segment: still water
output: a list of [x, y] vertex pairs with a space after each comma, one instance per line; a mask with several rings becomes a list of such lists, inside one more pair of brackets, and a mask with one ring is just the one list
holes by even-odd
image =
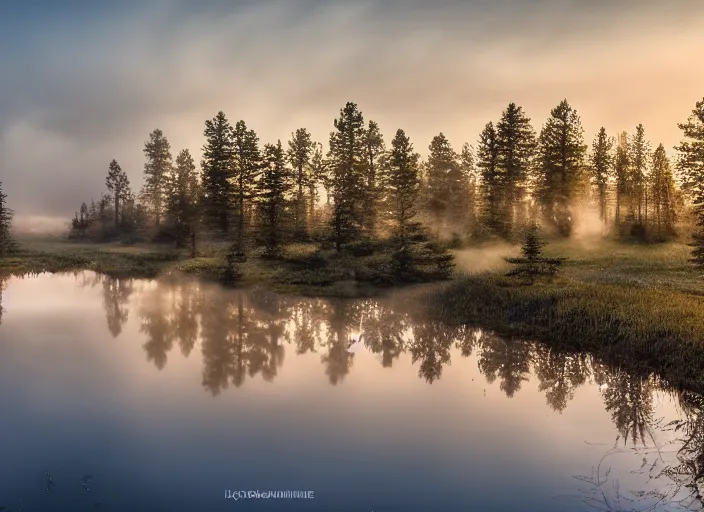
[[[579, 354], [565, 354], [528, 340], [507, 340], [473, 328], [451, 329], [423, 319], [414, 296], [402, 292], [383, 299], [329, 300], [279, 296], [268, 292], [228, 290], [192, 281], [175, 283], [112, 279], [89, 273], [5, 279], [3, 283], [0, 343], [0, 511], [309, 511], [332, 512], [442, 511], [700, 510], [694, 482], [704, 463], [704, 422], [699, 397], [672, 392], [654, 378], [635, 377]], [[298, 491], [309, 498], [248, 498], [246, 491]]]

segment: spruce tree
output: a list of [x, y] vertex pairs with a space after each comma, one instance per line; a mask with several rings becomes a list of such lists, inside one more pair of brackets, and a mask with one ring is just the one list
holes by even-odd
[[232, 180], [234, 173], [234, 148], [232, 128], [224, 113], [220, 111], [214, 119], [206, 121], [206, 127], [204, 133], [206, 140], [203, 150], [203, 156], [201, 166], [203, 177], [203, 200], [204, 212], [210, 226], [216, 229], [221, 234], [228, 234], [230, 230], [231, 211], [231, 203], [234, 190]]
[[508, 276], [519, 276], [528, 278], [530, 284], [533, 284], [535, 276], [545, 275], [552, 276], [556, 274], [559, 268], [565, 259], [563, 258], [545, 258], [543, 251], [543, 247], [548, 244], [540, 237], [538, 224], [534, 223], [527, 228], [521, 250], [522, 256], [514, 259], [514, 257], [504, 258], [507, 262], [517, 266], [506, 275]]
[[115, 159], [110, 162], [108, 175], [106, 178], [106, 185], [108, 189], [112, 194], [114, 213], [114, 227], [119, 229], [122, 212], [122, 208], [131, 195], [130, 183], [126, 174], [121, 168]]
[[386, 187], [387, 207], [390, 217], [392, 229], [392, 240], [394, 251], [392, 259], [394, 275], [403, 281], [423, 280], [427, 278], [446, 278], [452, 269], [452, 256], [435, 243], [430, 242], [426, 231], [417, 219], [417, 207], [420, 181], [419, 170], [419, 155], [414, 152], [412, 144], [403, 130], [399, 129], [392, 142], [385, 182]]
[[674, 233], [675, 213], [675, 184], [669, 160], [666, 154], [664, 146], [661, 143], [652, 155], [652, 170], [649, 183], [651, 202], [655, 217], [653, 221], [655, 225], [658, 240], [662, 240]]
[[308, 203], [314, 206], [315, 196], [309, 192], [314, 188], [315, 179], [311, 167], [311, 158], [315, 147], [310, 134], [305, 128], [300, 128], [293, 133], [291, 139], [288, 143], [288, 159], [294, 171], [296, 194], [293, 212], [294, 216], [294, 233], [298, 238], [307, 239], [309, 235], [309, 223], [312, 218], [311, 210], [306, 208]]
[[616, 195], [615, 214], [615, 224], [620, 233], [623, 231], [623, 209], [628, 205], [628, 199], [631, 195], [630, 170], [628, 134], [622, 131], [617, 138], [616, 150], [614, 160], [614, 170]]
[[261, 239], [268, 257], [276, 257], [280, 255], [285, 233], [287, 197], [294, 185], [292, 181], [291, 171], [287, 168], [285, 156], [281, 141], [278, 141], [277, 145], [267, 144], [264, 149], [264, 162], [262, 175], [258, 183], [258, 195], [260, 234]]
[[413, 151], [412, 143], [400, 128], [392, 141], [392, 147], [390, 153], [387, 185], [388, 193], [388, 206], [392, 224], [392, 232], [396, 247], [395, 258], [397, 270], [401, 273], [406, 273], [410, 270], [411, 260], [410, 249], [412, 242], [419, 232], [420, 225], [416, 220], [416, 206], [419, 189], [419, 170], [418, 165], [419, 155]]
[[650, 143], [646, 139], [643, 125], [639, 124], [636, 128], [635, 134], [631, 137], [629, 145], [630, 178], [633, 194], [633, 215], [636, 221], [637, 231], [641, 236], [645, 234], [647, 221], [647, 172], [649, 165], [649, 157], [651, 153]]
[[686, 123], [677, 124], [683, 132], [684, 138], [677, 148], [679, 155], [677, 166], [684, 189], [691, 199], [696, 220], [696, 229], [693, 235], [692, 250], [692, 261], [699, 269], [704, 269], [704, 98], [696, 104]]
[[453, 201], [456, 197], [458, 186], [465, 191], [460, 175], [460, 168], [457, 155], [445, 135], [441, 133], [432, 139], [429, 149], [430, 153], [426, 165], [427, 178], [426, 187], [426, 208], [433, 218], [434, 228], [440, 232], [448, 228], [451, 219], [457, 208]]
[[332, 194], [333, 204], [331, 223], [331, 241], [334, 245], [337, 252], [342, 250], [343, 245], [354, 239], [361, 231], [361, 212], [364, 196], [366, 163], [364, 141], [365, 131], [363, 117], [356, 104], [349, 102], [340, 112], [340, 117], [334, 121], [335, 131], [331, 132], [330, 137], [328, 158], [330, 167], [330, 175], [329, 188]]
[[7, 195], [3, 192], [2, 183], [0, 181], [0, 256], [8, 255], [15, 247], [12, 237], [11, 231], [14, 212], [7, 206]]
[[316, 143], [312, 146], [314, 148], [310, 163], [310, 179], [308, 185], [308, 215], [310, 228], [316, 227], [316, 206], [318, 202], [318, 185], [321, 184], [325, 187], [327, 197], [326, 200], [329, 201], [328, 189], [327, 168], [322, 143]]
[[144, 183], [141, 193], [144, 202], [154, 219], [156, 227], [160, 226], [166, 204], [166, 197], [167, 182], [172, 166], [172, 158], [170, 144], [160, 129], [155, 129], [150, 135], [148, 140], [145, 144], [144, 151], [146, 158], [144, 169]]
[[200, 217], [201, 185], [194, 161], [188, 149], [183, 149], [177, 156], [176, 161], [168, 180], [167, 211], [168, 218], [174, 229], [177, 247], [183, 247], [190, 246], [191, 257], [196, 257], [196, 242]]
[[234, 201], [236, 225], [235, 240], [236, 247], [235, 251], [238, 258], [243, 262], [246, 258], [246, 253], [253, 203], [256, 197], [256, 182], [260, 174], [262, 164], [258, 137], [254, 131], [247, 128], [245, 122], [241, 120], [236, 123], [233, 131], [234, 153], [234, 174], [233, 178], [234, 186], [233, 195]]
[[525, 215], [522, 206], [526, 193], [526, 187], [535, 155], [536, 145], [536, 139], [535, 132], [530, 122], [530, 118], [526, 116], [521, 107], [511, 102], [502, 114], [501, 118], [496, 126], [497, 162], [498, 171], [501, 177], [501, 185], [503, 189], [501, 195], [504, 199], [503, 214], [508, 232], [512, 231], [515, 227], [522, 224]]
[[469, 143], [465, 143], [462, 148], [459, 161], [461, 174], [466, 185], [467, 200], [466, 201], [466, 220], [470, 228], [476, 233], [477, 222], [478, 218], [477, 213], [477, 208], [479, 204], [479, 198], [478, 183], [473, 150]]
[[580, 117], [567, 101], [563, 100], [557, 107], [553, 109], [540, 134], [539, 140], [538, 187], [538, 198], [542, 206], [546, 220], [555, 227], [562, 236], [570, 236], [574, 219], [571, 209], [583, 176], [586, 147], [583, 141], [583, 132]]
[[505, 221], [502, 216], [501, 207], [503, 200], [503, 182], [498, 163], [498, 144], [496, 130], [492, 122], [489, 122], [481, 133], [477, 148], [477, 154], [476, 165], [481, 178], [481, 187], [482, 203], [481, 220], [492, 235], [502, 236], [506, 234]]
[[613, 142], [607, 135], [605, 128], [601, 127], [595, 139], [592, 144], [591, 163], [591, 172], [593, 181], [597, 188], [600, 218], [601, 222], [607, 223], [607, 191], [609, 180], [613, 171], [614, 162], [612, 154], [613, 146]]
[[384, 140], [377, 123], [370, 120], [364, 134], [364, 138], [363, 142], [365, 157], [365, 163], [363, 189], [362, 219], [361, 220], [363, 228], [367, 234], [374, 236], [377, 226], [377, 211], [379, 207], [379, 199], [383, 193], [380, 177], [383, 172], [384, 162], [386, 152]]

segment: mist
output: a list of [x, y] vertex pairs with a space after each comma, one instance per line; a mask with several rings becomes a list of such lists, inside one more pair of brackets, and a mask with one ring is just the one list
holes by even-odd
[[337, 2], [184, 2], [122, 3], [112, 7], [43, 3], [32, 11], [8, 1], [0, 18], [2, 36], [3, 95], [0, 99], [0, 176], [20, 229], [55, 229], [59, 221], [68, 221], [82, 201], [100, 197], [109, 161], [115, 157], [127, 172], [135, 191], [142, 185], [143, 145], [151, 130], [160, 127], [176, 152], [187, 147], [199, 162], [204, 121], [223, 109], [231, 120], [244, 119], [265, 143], [286, 140], [294, 129], [304, 126], [326, 146], [333, 120], [346, 101], [357, 101], [366, 118], [378, 121], [387, 140], [401, 126], [424, 155], [431, 138], [442, 130], [458, 151], [464, 142], [474, 143], [486, 121], [495, 120], [510, 101], [522, 104], [538, 130], [554, 105], [567, 96], [581, 114], [588, 141], [602, 123], [612, 133], [644, 122], [652, 139], [671, 147], [680, 140], [676, 123], [684, 119], [701, 95], [704, 68], [694, 65], [693, 53], [704, 45], [701, 29], [704, 6], [681, 0], [664, 5], [660, 2], [568, 3], [553, 0], [525, 1]]

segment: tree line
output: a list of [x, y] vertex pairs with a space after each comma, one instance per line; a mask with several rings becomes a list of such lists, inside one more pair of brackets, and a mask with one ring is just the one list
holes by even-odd
[[388, 148], [378, 123], [365, 120], [356, 103], [347, 103], [333, 124], [326, 153], [305, 128], [296, 129], [286, 144], [261, 144], [258, 135], [241, 120], [231, 125], [223, 111], [205, 123], [203, 157], [198, 170], [187, 148], [179, 152], [173, 163], [170, 144], [161, 130], [154, 130], [145, 144], [144, 183], [137, 202], [126, 175], [115, 160], [111, 162], [106, 183], [108, 191], [99, 201], [81, 205], [72, 224], [72, 236], [88, 236], [103, 239], [147, 229], [197, 254], [197, 240], [206, 237], [230, 241], [232, 262], [245, 261], [254, 248], [262, 248], [266, 256], [277, 257], [288, 242], [314, 241], [338, 253], [363, 240], [383, 240], [392, 248], [397, 272], [406, 272], [417, 261], [447, 266], [447, 257], [432, 240], [437, 237], [467, 239], [515, 239], [536, 220], [556, 236], [570, 237], [587, 206], [597, 210], [605, 233], [649, 241], [664, 241], [677, 235], [676, 224], [690, 212], [697, 221], [694, 259], [704, 265], [704, 100], [698, 103], [686, 123], [679, 124], [684, 136], [674, 166], [661, 143], [654, 150], [642, 124], [630, 134], [623, 132], [611, 137], [602, 126], [588, 148], [578, 112], [565, 99], [554, 108], [538, 133], [523, 108], [511, 102], [496, 121], [487, 123], [474, 146], [466, 142], [458, 153], [442, 132], [431, 140], [428, 157], [422, 161], [405, 131], [398, 129]]
[[0, 256], [7, 255], [15, 249], [15, 244], [11, 235], [12, 220], [14, 213], [7, 205], [7, 196], [3, 191], [2, 182], [0, 182]]

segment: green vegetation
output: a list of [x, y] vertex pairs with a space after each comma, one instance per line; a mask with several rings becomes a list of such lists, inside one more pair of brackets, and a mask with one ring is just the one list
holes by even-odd
[[13, 211], [7, 207], [6, 200], [7, 196], [3, 193], [2, 186], [2, 182], [0, 182], [0, 256], [7, 255], [14, 251], [15, 247], [15, 244], [11, 235], [11, 227], [13, 215]]
[[560, 277], [550, 281], [538, 281], [531, 286], [518, 286], [515, 281], [498, 272], [466, 276], [433, 293], [428, 302], [432, 316], [451, 325], [479, 325], [504, 334], [540, 339], [566, 349], [588, 351], [609, 362], [637, 371], [656, 372], [671, 385], [704, 392], [704, 374], [700, 371], [704, 366], [704, 283], [694, 279], [688, 261], [687, 245], [681, 244], [665, 244], [653, 247], [606, 242], [597, 249], [563, 243], [554, 243], [549, 253], [570, 256]]
[[100, 244], [73, 242], [60, 238], [21, 238], [19, 251], [0, 257], [0, 275], [19, 275], [90, 270], [118, 278], [151, 278], [187, 275], [238, 287], [260, 286], [277, 291], [313, 296], [340, 296], [351, 297], [375, 295], [392, 285], [444, 279], [449, 276], [449, 269], [443, 274], [437, 270], [437, 254], [445, 254], [444, 250], [436, 248], [431, 242], [427, 252], [436, 255], [434, 261], [415, 261], [414, 279], [399, 280], [394, 265], [394, 247], [388, 242], [361, 241], [350, 245], [344, 253], [336, 253], [333, 248], [321, 249], [314, 243], [289, 244], [282, 246], [276, 259], [268, 258], [266, 247], [259, 248], [245, 261], [240, 261], [235, 253], [236, 245], [224, 243], [203, 244], [196, 258], [190, 258], [187, 251], [174, 249], [170, 244], [139, 244], [127, 246], [117, 242]]
[[528, 284], [533, 284], [536, 277], [541, 276], [555, 276], [556, 275], [565, 258], [548, 258], [543, 255], [543, 247], [548, 243], [539, 237], [539, 228], [536, 223], [528, 227], [521, 250], [522, 257], [506, 257], [505, 261], [516, 266], [506, 275], [510, 277], [523, 277], [528, 279]]

